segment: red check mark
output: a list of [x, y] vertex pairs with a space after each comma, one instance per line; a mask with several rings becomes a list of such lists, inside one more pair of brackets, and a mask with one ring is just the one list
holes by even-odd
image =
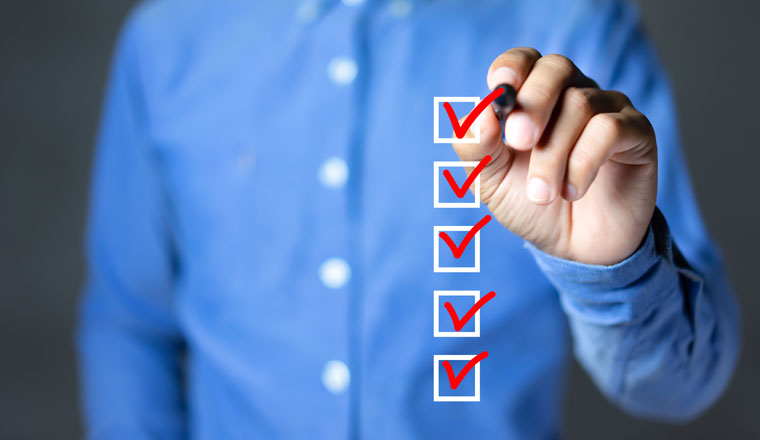
[[488, 155], [483, 158], [473, 170], [465, 181], [461, 188], [459, 187], [448, 169], [444, 170], [443, 174], [447, 181], [458, 198], [463, 198], [472, 184], [483, 169], [491, 160], [491, 156]]
[[495, 296], [495, 292], [491, 291], [474, 304], [460, 320], [457, 314], [450, 302], [445, 302], [444, 306], [448, 312], [452, 320], [456, 332], [461, 330], [466, 324], [475, 314], [479, 310], [489, 301]]
[[485, 351], [477, 355], [467, 362], [458, 375], [454, 374], [452, 366], [448, 360], [444, 360], [442, 364], [447, 374], [449, 381], [451, 389], [457, 389], [460, 384], [465, 377], [474, 366], [479, 362], [487, 357], [489, 352]]
[[477, 104], [460, 126], [458, 119], [450, 103], [444, 101], [443, 105], [451, 122], [456, 138], [460, 139], [464, 137], [469, 129], [481, 113], [498, 97], [504, 92], [504, 88], [497, 88]]
[[449, 247], [453, 255], [458, 260], [462, 255], [467, 246], [472, 239], [491, 219], [491, 215], [487, 215], [469, 230], [465, 236], [459, 246], [457, 246], [446, 232], [439, 232], [439, 236]]

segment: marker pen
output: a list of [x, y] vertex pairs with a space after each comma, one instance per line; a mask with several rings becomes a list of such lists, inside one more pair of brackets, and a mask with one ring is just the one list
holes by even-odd
[[507, 116], [514, 109], [516, 98], [516, 91], [510, 84], [501, 84], [494, 89], [502, 88], [505, 91], [495, 99], [492, 103], [496, 116], [499, 118], [502, 129], [504, 129]]

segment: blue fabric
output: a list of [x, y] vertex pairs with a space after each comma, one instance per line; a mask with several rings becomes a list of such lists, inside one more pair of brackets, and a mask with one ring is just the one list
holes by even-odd
[[[312, 9], [296, 2], [163, 0], [141, 3], [124, 27], [115, 56], [97, 148], [88, 241], [89, 273], [78, 333], [87, 434], [93, 439], [452, 438], [552, 439], [560, 434], [563, 381], [571, 340], [579, 360], [605, 395], [633, 414], [668, 420], [688, 420], [713, 403], [728, 381], [739, 352], [738, 313], [717, 252], [700, 218], [679, 146], [669, 86], [629, 6], [613, 1], [431, 1], [410, 3], [370, 1], [354, 6], [321, 1]], [[493, 57], [516, 45], [567, 55], [602, 87], [623, 90], [655, 126], [659, 147], [659, 207], [663, 213], [635, 255], [613, 267], [599, 267], [565, 261], [540, 253], [492, 220], [482, 232], [480, 273], [432, 273], [434, 225], [473, 225], [487, 213], [486, 209], [433, 209], [433, 160], [457, 160], [449, 145], [432, 143], [433, 96], [486, 96], [485, 75]], [[481, 311], [480, 338], [433, 338], [433, 290], [493, 290], [497, 294]], [[490, 355], [480, 363], [481, 399], [480, 403], [433, 402], [433, 355], [478, 353], [487, 350]], [[350, 173], [346, 186], [331, 187], [320, 184], [319, 169], [330, 156], [344, 159]], [[331, 289], [320, 280], [320, 265], [332, 257], [347, 261], [351, 279]], [[329, 391], [321, 375], [331, 359], [346, 363], [351, 374], [348, 388]], [[338, 56], [356, 61], [357, 74], [336, 83], [327, 66]], [[458, 391], [468, 394], [475, 382], [468, 376]]]

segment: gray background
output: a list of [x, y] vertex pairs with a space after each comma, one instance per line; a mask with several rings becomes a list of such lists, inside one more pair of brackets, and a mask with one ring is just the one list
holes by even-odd
[[[72, 342], [76, 300], [84, 271], [81, 248], [92, 146], [111, 49], [120, 25], [133, 1], [123, 0], [0, 0], [0, 439], [76, 438], [80, 433], [77, 404], [75, 359]], [[760, 1], [639, 0], [645, 24], [674, 80], [686, 153], [702, 210], [712, 233], [721, 245], [744, 312], [744, 349], [739, 369], [727, 393], [713, 409], [696, 421], [679, 427], [632, 419], [608, 404], [577, 366], [572, 371], [565, 417], [569, 439], [760, 438], [759, 395], [760, 348], [754, 338], [760, 324], [753, 317], [760, 303], [756, 269], [760, 219], [757, 127], [759, 94], [757, 85]]]

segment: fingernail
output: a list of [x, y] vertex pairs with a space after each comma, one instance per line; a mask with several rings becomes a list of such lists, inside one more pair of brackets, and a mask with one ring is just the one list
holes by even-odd
[[513, 86], [517, 86], [518, 81], [518, 77], [517, 73], [513, 70], [509, 68], [505, 67], [500, 67], [492, 72], [487, 79], [488, 86], [492, 90], [502, 84], [509, 84]]
[[550, 201], [551, 197], [551, 190], [547, 183], [543, 179], [536, 177], [532, 177], [527, 186], [527, 198], [533, 202], [540, 203], [545, 203]]
[[526, 113], [516, 113], [511, 115], [507, 118], [506, 127], [505, 127], [507, 143], [511, 146], [520, 149], [526, 149], [530, 148], [534, 145], [537, 135], [537, 128]]
[[568, 183], [566, 183], [564, 188], [565, 196], [566, 199], [571, 201], [575, 199], [577, 195], [577, 189], [572, 185]]

